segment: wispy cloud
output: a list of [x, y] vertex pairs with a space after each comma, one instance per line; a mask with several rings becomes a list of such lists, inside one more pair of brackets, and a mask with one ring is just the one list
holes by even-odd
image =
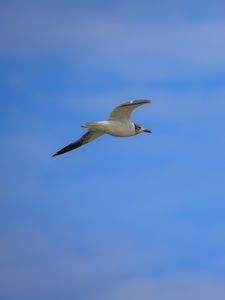
[[224, 284], [222, 279], [215, 278], [202, 274], [182, 274], [174, 276], [165, 278], [157, 279], [143, 279], [131, 280], [119, 285], [110, 291], [107, 291], [101, 299], [120, 300], [127, 299], [136, 300], [141, 299], [146, 300], [148, 299], [163, 300], [167, 299], [172, 300], [184, 299], [185, 300], [191, 299], [195, 300], [200, 299], [205, 299], [210, 300], [215, 297], [220, 300], [222, 300], [225, 296], [225, 291]]
[[[132, 14], [126, 14], [127, 5], [119, 6], [119, 13], [115, 9], [105, 15], [99, 11], [91, 11], [91, 8], [75, 7], [70, 8], [63, 5], [62, 11], [58, 4], [53, 12], [48, 5], [24, 5], [4, 8], [2, 12], [3, 25], [2, 30], [3, 41], [1, 45], [1, 57], [12, 56], [33, 57], [55, 55], [67, 55], [79, 65], [78, 60], [82, 63], [84, 69], [96, 66], [124, 74], [127, 78], [136, 78], [140, 79], [146, 76], [150, 78], [164, 78], [170, 76], [187, 76], [194, 71], [196, 76], [205, 74], [205, 72], [223, 72], [225, 63], [223, 54], [225, 50], [225, 42], [223, 38], [224, 18], [206, 18], [199, 22], [186, 18], [181, 23], [180, 19], [173, 21], [160, 18], [151, 20], [151, 4], [144, 3], [150, 14], [149, 19], [144, 15], [142, 22], [137, 14], [137, 19], [131, 19]], [[173, 11], [172, 7], [168, 7], [169, 11]]]
[[[163, 275], [153, 275], [156, 265], [162, 265], [166, 263], [157, 251], [152, 255], [152, 253], [144, 254], [138, 251], [138, 247], [134, 248], [128, 241], [117, 240], [112, 242], [110, 237], [107, 241], [92, 239], [86, 240], [80, 236], [80, 241], [74, 239], [69, 231], [66, 235], [58, 230], [57, 239], [48, 231], [42, 232], [38, 227], [31, 224], [29, 227], [22, 223], [15, 228], [13, 224], [8, 227], [7, 234], [1, 234], [0, 252], [1, 256], [1, 295], [14, 299], [19, 298], [28, 299], [32, 296], [37, 300], [40, 294], [45, 299], [68, 295], [68, 299], [76, 298], [81, 299], [116, 299], [147, 299], [151, 297], [158, 300], [169, 299], [197, 299], [202, 298], [211, 300], [213, 295], [217, 295], [217, 299], [222, 299], [225, 295], [224, 280], [221, 276], [211, 275], [207, 272], [175, 272], [168, 271]], [[148, 273], [143, 276], [142, 269]]]

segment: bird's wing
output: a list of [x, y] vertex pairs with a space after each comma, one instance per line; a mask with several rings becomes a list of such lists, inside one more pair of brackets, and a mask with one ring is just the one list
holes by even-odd
[[151, 103], [151, 101], [149, 100], [142, 99], [138, 100], [128, 101], [120, 105], [113, 109], [114, 110], [110, 113], [109, 118], [108, 120], [119, 121], [130, 121], [130, 117], [133, 110], [141, 105], [149, 103]]
[[55, 156], [60, 155], [75, 149], [83, 145], [88, 143], [104, 134], [102, 131], [91, 129], [89, 129], [81, 138], [70, 144], [61, 149], [54, 154], [52, 155]]

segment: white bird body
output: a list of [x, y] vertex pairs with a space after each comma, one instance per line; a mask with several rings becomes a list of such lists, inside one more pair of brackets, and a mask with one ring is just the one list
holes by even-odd
[[102, 131], [102, 132], [113, 136], [120, 137], [126, 137], [136, 135], [134, 123], [130, 122], [110, 121], [111, 120], [107, 121], [89, 122], [88, 122], [82, 125], [81, 126], [81, 127], [98, 130]]
[[136, 135], [140, 133], [147, 132], [151, 132], [150, 130], [146, 129], [139, 125], [132, 122], [130, 119], [132, 111], [139, 106], [145, 104], [152, 102], [149, 100], [141, 99], [139, 100], [128, 101], [118, 106], [111, 112], [107, 121], [87, 122], [80, 126], [88, 129], [88, 131], [79, 139], [56, 152], [53, 156], [56, 156], [67, 152], [77, 148], [83, 145], [88, 143], [104, 134], [107, 134], [118, 137], [127, 137]]

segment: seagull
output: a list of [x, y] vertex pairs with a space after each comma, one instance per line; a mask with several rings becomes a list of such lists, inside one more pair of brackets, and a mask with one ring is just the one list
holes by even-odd
[[83, 145], [88, 143], [104, 134], [108, 134], [112, 136], [121, 137], [127, 137], [136, 135], [144, 132], [151, 133], [151, 130], [143, 128], [143, 127], [135, 123], [131, 122], [130, 118], [133, 110], [141, 105], [151, 103], [151, 100], [141, 99], [138, 100], [128, 101], [114, 108], [110, 114], [107, 121], [88, 122], [80, 126], [88, 129], [86, 133], [79, 139], [75, 141], [56, 152], [53, 156], [57, 156], [65, 153], [75, 149]]

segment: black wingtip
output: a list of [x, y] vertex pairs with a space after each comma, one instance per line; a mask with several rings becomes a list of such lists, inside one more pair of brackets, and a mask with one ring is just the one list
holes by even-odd
[[153, 102], [149, 99], [137, 99], [139, 100], [134, 100], [133, 102], [138, 104], [139, 103], [148, 104]]
[[83, 145], [84, 143], [82, 139], [82, 138], [78, 140], [73, 143], [70, 144], [61, 149], [52, 155], [52, 157], [60, 155], [66, 153], [79, 147]]
[[64, 148], [60, 150], [53, 154], [52, 157], [53, 157], [66, 153], [67, 151], [66, 152]]
[[68, 146], [67, 146], [63, 148], [58, 151], [51, 156], [54, 157], [65, 153], [69, 151]]
[[139, 100], [134, 100], [128, 101], [120, 105], [123, 106], [129, 106], [141, 104], [148, 104], [153, 102], [151, 100], [143, 99], [137, 99]]

